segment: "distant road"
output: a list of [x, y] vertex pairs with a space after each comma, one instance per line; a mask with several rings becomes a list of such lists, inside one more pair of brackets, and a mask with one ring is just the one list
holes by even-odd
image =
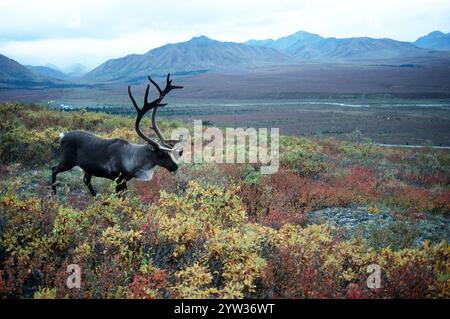
[[427, 148], [435, 149], [450, 150], [450, 146], [432, 146], [414, 145], [404, 145], [386, 144], [381, 144], [377, 143], [376, 145], [382, 147], [402, 148], [418, 149]]

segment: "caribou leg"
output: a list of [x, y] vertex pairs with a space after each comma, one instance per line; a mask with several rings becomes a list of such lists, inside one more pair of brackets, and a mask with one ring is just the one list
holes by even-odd
[[65, 164], [62, 162], [61, 162], [57, 165], [52, 167], [52, 190], [54, 195], [56, 195], [56, 178], [58, 174], [69, 170], [73, 168], [73, 165], [69, 165]]
[[127, 189], [127, 184], [126, 186], [127, 181], [125, 180], [121, 180], [117, 182], [116, 191], [120, 196], [121, 197], [122, 197], [124, 193]]
[[92, 174], [85, 172], [84, 178], [83, 180], [85, 184], [88, 188], [92, 196], [96, 196], [97, 193], [96, 192], [93, 187], [91, 183]]

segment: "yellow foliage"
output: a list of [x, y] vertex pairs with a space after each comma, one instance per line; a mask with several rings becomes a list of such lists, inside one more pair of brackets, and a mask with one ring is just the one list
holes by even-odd
[[56, 299], [56, 295], [57, 291], [56, 288], [42, 288], [34, 293], [34, 299]]
[[203, 299], [210, 298], [214, 297], [217, 293], [217, 289], [209, 286], [212, 284], [213, 277], [209, 270], [205, 267], [195, 262], [195, 264], [181, 271], [178, 271], [175, 275], [179, 283], [173, 288], [178, 298]]
[[[278, 230], [250, 221], [243, 208], [236, 187], [201, 186], [191, 181], [183, 195], [162, 193], [159, 201], [148, 206], [131, 199], [120, 199], [115, 196], [98, 197], [82, 211], [51, 201], [46, 207], [51, 210], [43, 213], [43, 200], [33, 197], [21, 199], [12, 190], [0, 196], [0, 210], [2, 217], [8, 220], [0, 244], [5, 250], [7, 257], [5, 262], [16, 280], [25, 281], [37, 271], [44, 272], [51, 268], [65, 274], [65, 266], [69, 263], [78, 263], [82, 266], [85, 297], [124, 298], [159, 298], [163, 296], [182, 298], [241, 298], [261, 296], [261, 281], [267, 274], [278, 253], [282, 252], [293, 258], [292, 277], [302, 279], [303, 271], [313, 269], [327, 278], [332, 278], [336, 289], [336, 294], [367, 277], [366, 267], [371, 264], [379, 264], [386, 278], [395, 278], [397, 270], [417, 265], [433, 279], [425, 291], [428, 297], [449, 298], [450, 249], [447, 242], [433, 245], [426, 241], [422, 247], [394, 251], [388, 248], [377, 251], [369, 247], [364, 239], [343, 240], [337, 239], [335, 229], [325, 225], [302, 226], [285, 224]], [[46, 288], [36, 292], [34, 298], [48, 298], [67, 295], [62, 284], [51, 289]], [[55, 275], [49, 275], [52, 280], [46, 286], [54, 285]], [[321, 296], [313, 291], [307, 296]]]
[[380, 213], [380, 209], [377, 207], [372, 206], [371, 208], [370, 206], [368, 210], [369, 214], [376, 214]]

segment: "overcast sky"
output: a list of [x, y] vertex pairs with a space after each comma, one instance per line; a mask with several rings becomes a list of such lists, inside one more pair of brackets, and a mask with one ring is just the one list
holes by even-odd
[[132, 53], [142, 53], [164, 44], [189, 40], [192, 36], [204, 35], [218, 40], [239, 42], [251, 39], [277, 38], [302, 30], [328, 37], [345, 37], [368, 36], [377, 38], [386, 37], [407, 41], [412, 41], [434, 30], [450, 32], [450, 0], [291, 0], [188, 0], [143, 0], [38, 0], [0, 0], [0, 52], [24, 64], [43, 65], [50, 63], [63, 67], [79, 62], [93, 68], [108, 59], [120, 57]]

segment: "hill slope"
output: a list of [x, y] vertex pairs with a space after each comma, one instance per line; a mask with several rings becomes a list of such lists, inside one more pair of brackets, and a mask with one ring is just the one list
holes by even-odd
[[272, 64], [281, 64], [289, 61], [290, 57], [274, 49], [270, 48], [252, 46], [244, 44], [228, 42], [222, 42], [210, 39], [204, 36], [200, 36], [183, 43], [168, 44], [150, 51], [145, 54], [141, 55], [136, 54], [117, 59], [107, 61], [84, 76], [84, 80], [91, 81], [131, 81], [143, 78], [148, 75], [163, 75], [164, 73], [171, 72], [175, 74], [182, 75], [201, 73], [212, 70], [258, 66]]
[[18, 88], [41, 87], [48, 87], [62, 85], [67, 85], [67, 82], [62, 81], [62, 80], [50, 77], [42, 73], [39, 73], [26, 67], [22, 65], [16, 61], [5, 56], [0, 54], [0, 87], [5, 88]]
[[55, 79], [66, 80], [69, 78], [66, 74], [60, 71], [50, 67], [44, 66], [35, 66], [27, 65], [26, 67], [32, 71], [41, 75]]
[[450, 50], [450, 33], [445, 34], [439, 31], [435, 31], [425, 36], [420, 38], [413, 43], [418, 47], [436, 50]]
[[37, 74], [33, 72], [19, 63], [5, 56], [0, 54], [0, 83], [18, 84], [21, 83], [25, 84], [26, 83], [31, 83], [42, 82], [43, 78]]

